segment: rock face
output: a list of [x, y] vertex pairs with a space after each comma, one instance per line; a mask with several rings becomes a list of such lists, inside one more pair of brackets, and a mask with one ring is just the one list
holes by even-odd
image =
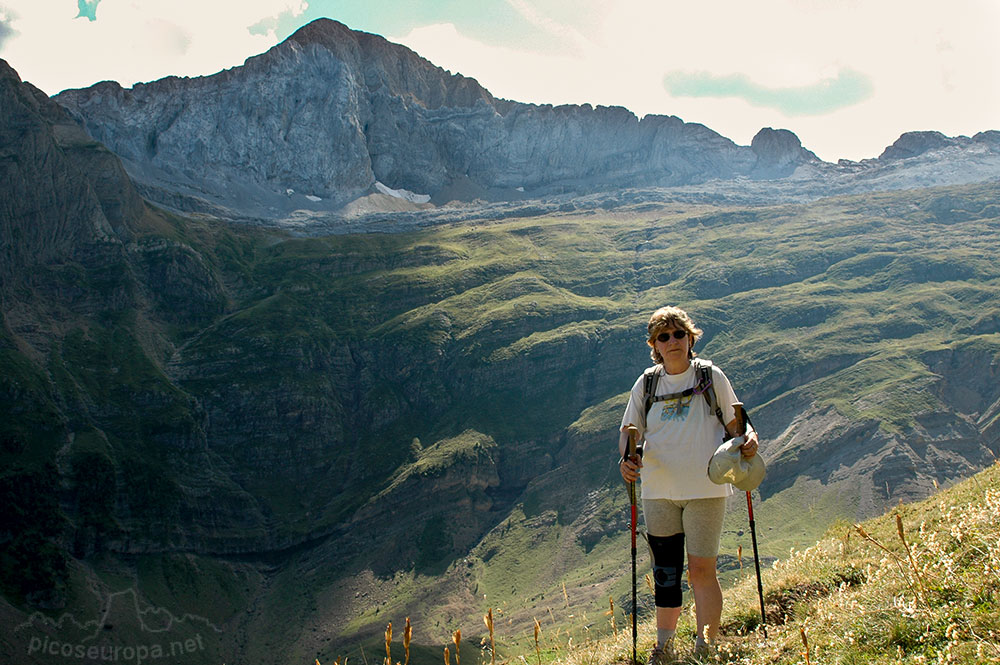
[[761, 178], [778, 178], [788, 176], [799, 166], [806, 163], [820, 161], [812, 152], [803, 148], [799, 139], [794, 133], [784, 129], [775, 130], [769, 127], [760, 130], [752, 139], [751, 148], [758, 160], [753, 172], [754, 177]]
[[949, 137], [937, 131], [918, 131], [904, 133], [891, 145], [885, 149], [878, 159], [883, 162], [889, 162], [905, 160], [931, 153], [951, 151], [957, 153], [968, 151], [974, 152], [979, 155], [1000, 150], [1000, 132], [993, 130], [978, 133], [972, 137]]
[[[225, 479], [210, 472], [205, 460], [203, 418], [194, 399], [170, 384], [159, 362], [173, 351], [162, 325], [199, 325], [224, 311], [225, 295], [197, 250], [163, 237], [148, 238], [150, 227], [170, 228], [146, 206], [115, 155], [94, 140], [58, 105], [0, 62], [0, 244], [0, 347], [4, 364], [0, 384], [0, 434], [5, 452], [27, 450], [47, 463], [40, 470], [35, 462], [4, 464], [0, 488], [13, 510], [32, 516], [15, 538], [15, 550], [28, 551], [20, 540], [37, 536], [37, 528], [54, 528], [44, 536], [80, 556], [108, 550], [145, 550], [174, 538], [203, 540], [192, 531], [167, 525], [179, 512], [236, 516], [252, 512], [244, 494], [219, 487]], [[148, 444], [166, 446], [169, 471], [134, 456], [136, 448]], [[57, 557], [23, 573], [25, 578], [59, 578]], [[160, 423], [152, 429], [121, 427], [127, 421], [137, 422], [149, 416]], [[52, 494], [52, 505], [37, 500], [40, 493]], [[31, 492], [5, 492], [23, 485], [36, 488]], [[203, 491], [214, 485], [211, 500]]]
[[918, 156], [927, 152], [944, 148], [957, 144], [956, 140], [949, 138], [937, 131], [921, 131], [905, 133], [890, 146], [886, 148], [880, 156], [879, 160], [900, 160]]
[[0, 217], [0, 240], [7, 254], [1, 264], [5, 286], [34, 266], [63, 260], [88, 252], [86, 248], [113, 247], [132, 238], [127, 221], [137, 219], [145, 206], [115, 156], [95, 141], [58, 105], [30, 84], [22, 83], [16, 72], [0, 59], [0, 97], [3, 101], [3, 112], [0, 116], [0, 175], [4, 184], [5, 209]]
[[168, 78], [126, 90], [111, 81], [62, 93], [55, 98], [84, 122], [91, 135], [118, 154], [148, 197], [173, 207], [218, 211], [219, 207], [270, 217], [298, 208], [333, 209], [370, 191], [376, 181], [396, 189], [431, 195], [436, 203], [449, 198], [499, 198], [550, 193], [599, 187], [683, 184], [750, 173], [758, 160], [752, 150], [738, 145], [703, 126], [664, 116], [639, 118], [623, 108], [579, 106], [535, 106], [496, 99], [473, 79], [448, 73], [401, 46], [374, 35], [352, 31], [336, 21], [322, 19], [305, 26], [281, 44], [235, 68], [205, 78]]

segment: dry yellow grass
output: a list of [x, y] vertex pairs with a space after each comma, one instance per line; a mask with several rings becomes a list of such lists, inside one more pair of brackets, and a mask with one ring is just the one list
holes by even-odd
[[[996, 665], [1000, 662], [1000, 466], [998, 462], [974, 477], [921, 502], [896, 508], [893, 512], [859, 525], [841, 524], [831, 529], [826, 538], [803, 550], [792, 552], [763, 573], [768, 638], [762, 632], [755, 576], [751, 570], [726, 591], [721, 636], [712, 655], [697, 659], [681, 637], [679, 648], [685, 664], [722, 663], [733, 665], [947, 665], [951, 664]], [[588, 625], [577, 633], [577, 640], [558, 629], [546, 635], [537, 619], [533, 623], [533, 635], [526, 636], [524, 650], [498, 662], [529, 664], [525, 656], [534, 650], [537, 665], [626, 665], [631, 659], [631, 633], [616, 629], [614, 601], [610, 598], [610, 634], [592, 637]], [[495, 612], [492, 607], [483, 618], [487, 630], [490, 665], [497, 664]], [[639, 623], [639, 652], [648, 652], [656, 638], [654, 621]], [[677, 635], [692, 635], [694, 623], [690, 602], [683, 613]], [[461, 630], [454, 632], [455, 665], [460, 665]], [[386, 664], [391, 665], [391, 622], [386, 628]], [[404, 636], [404, 649], [409, 650], [409, 621]], [[450, 665], [449, 648], [444, 648], [444, 665]], [[585, 625], [586, 613], [575, 608]], [[852, 533], [861, 537], [860, 544], [851, 540]]]

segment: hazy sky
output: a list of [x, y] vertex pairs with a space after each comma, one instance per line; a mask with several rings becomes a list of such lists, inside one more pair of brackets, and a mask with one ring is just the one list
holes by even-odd
[[237, 64], [273, 46], [308, 21], [325, 16], [406, 45], [439, 66], [475, 78], [496, 96], [524, 102], [622, 105], [638, 115], [666, 114], [706, 125], [745, 146], [762, 126], [794, 130], [805, 146], [825, 160], [875, 158], [904, 131], [935, 129], [952, 136], [1000, 128], [1000, 0], [495, 0], [161, 0], [0, 0], [0, 54], [23, 78], [50, 94], [112, 78], [126, 86], [171, 75], [207, 75]]

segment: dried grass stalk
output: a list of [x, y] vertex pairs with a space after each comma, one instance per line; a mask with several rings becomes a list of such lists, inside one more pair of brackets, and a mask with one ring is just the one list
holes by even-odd
[[926, 598], [925, 586], [923, 578], [912, 555], [909, 545], [906, 540], [902, 519], [898, 512], [895, 515], [897, 528], [897, 532], [902, 542], [908, 558], [910, 566], [914, 573], [920, 588], [920, 594], [922, 603], [926, 606], [928, 605]]
[[541, 665], [540, 652], [539, 640], [541, 628], [539, 621], [536, 619], [534, 619], [534, 638], [535, 642], [536, 654], [538, 665]]
[[913, 592], [919, 601], [927, 608], [927, 604], [921, 589], [916, 587], [910, 577], [903, 568], [903, 564], [901, 558], [894, 552], [890, 550], [875, 539], [874, 537], [867, 533], [861, 525], [854, 524], [856, 531], [866, 540], [872, 543], [891, 556], [893, 560], [896, 564], [901, 576]]
[[392, 665], [391, 656], [392, 623], [389, 622], [386, 629], [385, 634], [385, 639], [386, 657], [385, 661], [386, 665]]
[[615, 619], [614, 601], [612, 597], [609, 596], [610, 612], [609, 610], [610, 620], [613, 635], [617, 637], [617, 629]]
[[494, 634], [494, 622], [493, 620], [492, 607], [484, 617], [484, 621], [489, 633], [491, 656], [491, 665], [495, 665], [496, 656]]
[[412, 634], [412, 628], [410, 618], [406, 617], [403, 637], [403, 643], [405, 654], [405, 658], [404, 665], [408, 665], [410, 658], [410, 645]]

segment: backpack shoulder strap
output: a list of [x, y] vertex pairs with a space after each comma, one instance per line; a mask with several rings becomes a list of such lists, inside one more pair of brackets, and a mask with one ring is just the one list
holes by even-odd
[[643, 417], [646, 417], [655, 400], [655, 392], [660, 374], [661, 365], [656, 365], [644, 371], [644, 404]]
[[718, 402], [714, 387], [712, 368], [713, 368], [713, 362], [699, 358], [694, 358], [693, 363], [696, 371], [697, 381], [697, 389], [703, 394], [709, 407], [710, 412], [714, 414], [722, 425], [725, 430], [726, 425], [721, 407]]

